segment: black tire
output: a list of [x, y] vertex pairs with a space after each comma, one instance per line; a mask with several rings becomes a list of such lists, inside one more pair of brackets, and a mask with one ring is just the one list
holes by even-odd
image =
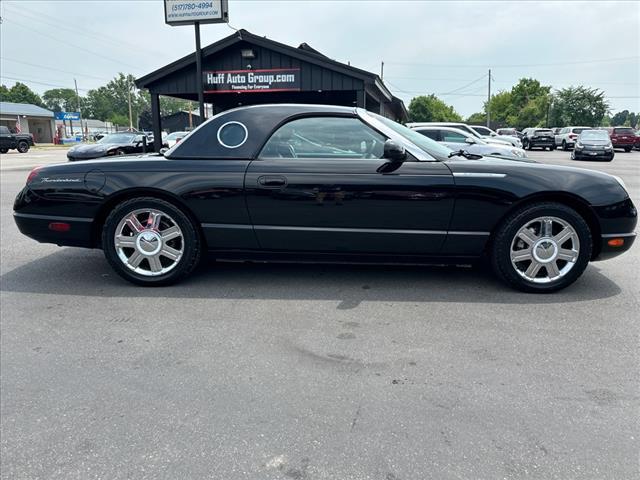
[[567, 144], [565, 140], [563, 140], [562, 143], [562, 148], [565, 152], [566, 150], [567, 152], [568, 148]]
[[[141, 197], [126, 200], [115, 207], [105, 221], [102, 231], [102, 246], [106, 259], [114, 270], [123, 278], [135, 284], [146, 286], [163, 286], [176, 283], [191, 273], [200, 261], [202, 246], [200, 237], [193, 223], [185, 213], [174, 205], [164, 200], [151, 197]], [[163, 274], [155, 276], [146, 276], [133, 271], [126, 266], [118, 255], [115, 245], [115, 231], [121, 221], [133, 211], [147, 208], [158, 210], [170, 216], [182, 232], [183, 251], [182, 255], [173, 269]]]
[[[592, 251], [592, 234], [584, 218], [570, 207], [556, 202], [543, 202], [525, 206], [515, 211], [506, 218], [497, 229], [491, 244], [490, 257], [494, 272], [501, 280], [512, 287], [525, 292], [540, 293], [551, 293], [562, 289], [568, 286], [578, 279], [588, 265]], [[511, 245], [518, 230], [534, 219], [545, 216], [557, 217], [568, 223], [576, 232], [580, 245], [578, 256], [574, 265], [565, 275], [548, 283], [535, 283], [526, 279], [517, 272], [511, 261]]]
[[4, 154], [8, 153], [8, 150], [10, 149], [6, 148], [0, 148], [0, 153]]
[[550, 147], [550, 151], [555, 151], [557, 147], [555, 144], [555, 143]]
[[530, 145], [528, 141], [523, 141], [523, 149], [527, 150], [531, 150], [531, 149]]
[[19, 141], [17, 145], [17, 151], [20, 153], [27, 153], [29, 149], [29, 145], [27, 141], [21, 140], [23, 141]]
[[624, 148], [625, 152], [629, 153], [630, 151], [631, 153], [632, 148], [630, 147], [626, 147]]

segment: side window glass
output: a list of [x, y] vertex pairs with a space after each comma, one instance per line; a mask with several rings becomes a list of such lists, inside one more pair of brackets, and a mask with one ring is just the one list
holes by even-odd
[[418, 130], [418, 132], [427, 137], [435, 141], [438, 141], [438, 131], [436, 130]]
[[466, 137], [463, 135], [456, 132], [446, 131], [442, 131], [443, 139], [444, 142], [461, 143], [465, 143]]
[[289, 122], [278, 129], [265, 144], [260, 156], [270, 158], [319, 158], [380, 159], [383, 155], [385, 137], [355, 118], [331, 117], [306, 117]]

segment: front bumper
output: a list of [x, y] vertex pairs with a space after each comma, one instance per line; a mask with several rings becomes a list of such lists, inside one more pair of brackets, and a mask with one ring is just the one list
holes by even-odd
[[[617, 256], [629, 250], [635, 242], [636, 234], [634, 233], [628, 233], [624, 234], [606, 234], [601, 236], [601, 246], [599, 254], [591, 260], [597, 261], [606, 260]], [[619, 246], [614, 246], [609, 244], [609, 241], [621, 239], [623, 243]]]
[[574, 148], [574, 157], [577, 159], [590, 159], [597, 160], [599, 159], [608, 161], [614, 159], [614, 153], [613, 149], [609, 150], [602, 149]]

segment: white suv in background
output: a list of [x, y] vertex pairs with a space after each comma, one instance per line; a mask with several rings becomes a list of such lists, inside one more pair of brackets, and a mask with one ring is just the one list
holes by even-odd
[[473, 125], [468, 126], [485, 140], [491, 139], [500, 140], [509, 143], [513, 146], [518, 148], [522, 148], [522, 143], [519, 138], [512, 136], [505, 135], [501, 135], [489, 128], [485, 126]]
[[561, 147], [564, 151], [574, 147], [576, 140], [578, 136], [582, 131], [592, 129], [592, 127], [588, 127], [584, 126], [580, 127], [571, 126], [562, 128], [555, 136], [555, 147]]

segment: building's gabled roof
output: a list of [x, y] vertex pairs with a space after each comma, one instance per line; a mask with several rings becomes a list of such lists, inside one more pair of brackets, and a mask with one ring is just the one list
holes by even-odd
[[[348, 75], [375, 84], [389, 100], [393, 97], [383, 83], [378, 75], [331, 59], [304, 43], [298, 47], [294, 47], [269, 39], [255, 35], [241, 28], [233, 34], [203, 48], [202, 53], [203, 57], [209, 56], [237, 43], [244, 41], [287, 55], [294, 58]], [[135, 83], [138, 88], [148, 88], [150, 84], [172, 73], [196, 63], [196, 57], [194, 52], [168, 65], [137, 79]]]
[[6, 102], [0, 102], [0, 115], [20, 115], [29, 116], [48, 117], [53, 118], [54, 116], [53, 112], [39, 106], [30, 104]]

